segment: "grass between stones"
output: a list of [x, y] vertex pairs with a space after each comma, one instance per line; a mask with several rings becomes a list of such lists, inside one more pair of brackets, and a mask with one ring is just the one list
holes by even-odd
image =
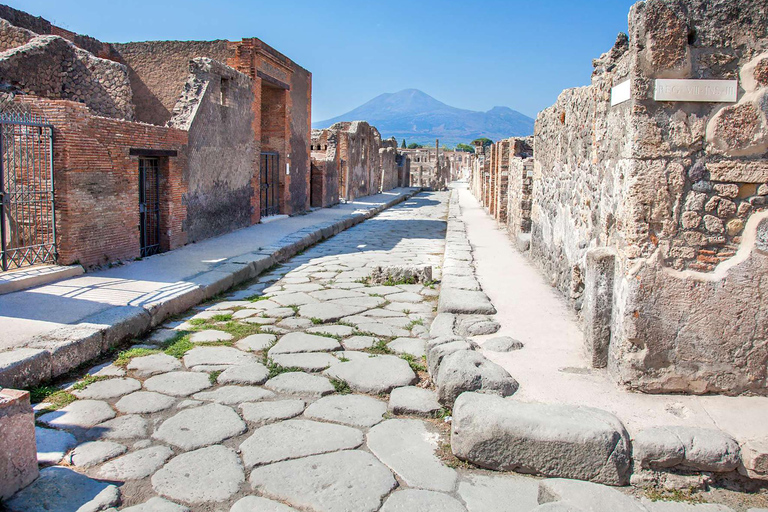
[[323, 320], [319, 318], [315, 317], [313, 317], [309, 319], [314, 325], [318, 325], [323, 324]]
[[217, 381], [218, 377], [223, 371], [224, 370], [216, 370], [209, 373], [209, 381], [210, 383], [215, 385]]
[[411, 354], [401, 354], [400, 358], [407, 361], [412, 370], [417, 373], [419, 372], [423, 372], [427, 371], [425, 364], [421, 364], [423, 363], [425, 358], [418, 359]]
[[44, 409], [35, 412], [38, 414], [59, 409], [68, 405], [77, 400], [77, 397], [68, 391], [59, 389], [53, 386], [38, 386], [30, 389], [30, 398], [32, 403], [38, 403], [43, 402], [51, 405]]
[[[370, 354], [380, 355], [387, 354], [392, 354], [392, 350], [386, 345], [392, 340], [389, 338], [385, 338], [378, 341], [370, 347], [364, 350], [366, 352]], [[359, 333], [359, 335], [374, 336], [373, 334], [369, 333]]]
[[652, 487], [646, 487], [643, 491], [647, 498], [652, 501], [669, 501], [690, 503], [692, 504], [705, 503], [705, 501], [702, 497], [695, 495], [693, 489], [682, 490], [680, 489], [664, 489]]
[[183, 333], [183, 335], [174, 340], [169, 340], [165, 347], [164, 352], [166, 354], [180, 359], [184, 356], [186, 352], [194, 348], [194, 344], [189, 339], [189, 333]]
[[268, 300], [272, 297], [266, 295], [254, 294], [255, 295], [246, 298], [245, 300], [252, 302], [256, 302], [264, 300]]
[[158, 349], [137, 348], [134, 348], [123, 351], [122, 350], [112, 364], [124, 368], [128, 365], [133, 358], [146, 356], [162, 352]]
[[108, 379], [109, 377], [103, 376], [87, 375], [81, 379], [72, 386], [72, 389], [79, 390], [83, 390], [89, 385], [96, 382]]
[[410, 323], [405, 326], [405, 329], [410, 331], [411, 330], [417, 325], [423, 326], [424, 324], [424, 320], [422, 319], [415, 319], [417, 320], [412, 320]]
[[334, 388], [336, 392], [343, 395], [353, 393], [349, 385], [346, 381], [338, 379], [333, 379], [333, 377], [330, 381]]

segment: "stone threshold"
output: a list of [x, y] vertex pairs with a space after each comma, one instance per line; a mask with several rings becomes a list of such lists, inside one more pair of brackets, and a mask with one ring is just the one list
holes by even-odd
[[140, 306], [116, 306], [89, 316], [78, 322], [35, 337], [23, 347], [0, 353], [0, 387], [28, 388], [58, 377], [112, 349], [128, 339], [140, 337], [170, 317], [182, 313], [203, 302], [257, 276], [274, 265], [292, 257], [307, 248], [377, 215], [383, 211], [416, 195], [422, 189], [412, 189], [379, 205], [360, 209], [344, 218], [303, 228], [284, 237], [274, 244], [260, 249], [224, 260], [211, 270], [196, 275], [182, 282], [173, 290], [147, 301]]
[[62, 266], [58, 265], [40, 265], [36, 266], [12, 270], [5, 272], [0, 272], [0, 295], [23, 290], [52, 283], [61, 280], [82, 275], [84, 272], [83, 266], [79, 265]]

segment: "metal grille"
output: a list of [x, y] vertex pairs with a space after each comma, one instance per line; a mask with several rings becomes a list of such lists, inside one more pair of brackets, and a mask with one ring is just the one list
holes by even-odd
[[140, 222], [141, 256], [146, 257], [160, 252], [160, 218], [159, 183], [160, 174], [158, 158], [139, 158], [139, 200]]
[[5, 271], [38, 264], [55, 264], [57, 260], [54, 201], [53, 158], [53, 127], [43, 119], [32, 114], [22, 103], [6, 103], [0, 113], [0, 270]]
[[279, 214], [280, 210], [279, 201], [279, 154], [275, 152], [261, 152], [260, 172], [261, 176], [260, 183], [260, 211], [262, 217]]

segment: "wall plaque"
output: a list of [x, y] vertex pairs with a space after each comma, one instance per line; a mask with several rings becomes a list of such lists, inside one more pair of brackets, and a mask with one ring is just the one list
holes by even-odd
[[614, 106], [629, 100], [631, 98], [631, 94], [630, 79], [612, 87], [611, 92], [611, 106]]
[[674, 79], [655, 79], [654, 100], [659, 101], [717, 102], [736, 102], [738, 93], [738, 80]]

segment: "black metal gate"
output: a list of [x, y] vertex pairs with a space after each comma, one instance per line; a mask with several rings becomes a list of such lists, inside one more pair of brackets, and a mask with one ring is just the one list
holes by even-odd
[[139, 161], [139, 201], [140, 221], [141, 257], [149, 256], [160, 252], [160, 174], [158, 158], [142, 157]]
[[53, 159], [53, 127], [44, 120], [25, 111], [19, 103], [8, 106], [11, 111], [0, 112], [0, 270], [5, 271], [40, 264], [55, 264], [57, 260], [54, 200]]
[[260, 212], [262, 217], [279, 214], [280, 210], [279, 199], [279, 154], [275, 152], [261, 152], [260, 172], [261, 176], [260, 181]]

